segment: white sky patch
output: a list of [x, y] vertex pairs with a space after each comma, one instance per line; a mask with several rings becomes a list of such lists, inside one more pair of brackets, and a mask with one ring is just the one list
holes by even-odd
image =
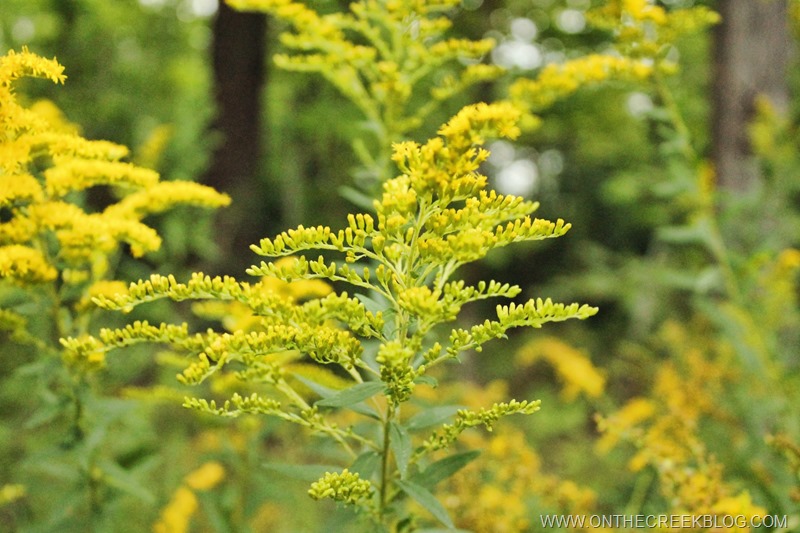
[[219, 5], [218, 0], [189, 0], [189, 8], [193, 15], [204, 18], [212, 16], [217, 12]]
[[537, 161], [539, 169], [544, 176], [557, 176], [563, 171], [564, 165], [564, 158], [562, 153], [556, 149], [548, 149], [541, 153], [538, 158]]
[[11, 30], [12, 38], [17, 42], [25, 42], [29, 41], [34, 37], [36, 30], [33, 20], [27, 17], [19, 17], [14, 23]]
[[506, 141], [499, 140], [491, 143], [488, 147], [490, 154], [488, 161], [490, 164], [497, 168], [502, 168], [507, 166], [514, 161], [516, 151], [513, 145]]
[[510, 24], [510, 30], [513, 37], [519, 41], [532, 42], [538, 34], [538, 29], [534, 21], [530, 19], [521, 17], [512, 20]]
[[585, 29], [586, 25], [586, 21], [584, 13], [582, 11], [575, 9], [566, 9], [557, 14], [556, 20], [556, 24], [563, 32], [571, 34], [579, 33]]
[[633, 92], [627, 97], [626, 105], [628, 112], [634, 117], [638, 118], [650, 112], [654, 107], [653, 102], [649, 95], [641, 92]]
[[531, 195], [537, 188], [539, 175], [538, 169], [535, 163], [528, 159], [519, 159], [512, 162], [497, 173], [496, 178], [496, 186], [499, 192], [518, 196], [527, 197]]
[[492, 59], [494, 63], [505, 68], [509, 68], [516, 67], [525, 70], [532, 70], [542, 65], [543, 59], [542, 52], [538, 46], [530, 43], [516, 40], [512, 40], [501, 43], [492, 52]]

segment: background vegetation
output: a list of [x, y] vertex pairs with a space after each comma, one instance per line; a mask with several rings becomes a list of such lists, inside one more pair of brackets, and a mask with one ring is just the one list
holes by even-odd
[[[653, 83], [627, 79], [588, 85], [539, 112], [541, 126], [515, 142], [495, 141], [485, 170], [497, 189], [541, 202], [540, 217], [567, 219], [574, 229], [554, 243], [498, 251], [462, 273], [467, 280], [492, 279], [521, 285], [524, 296], [586, 302], [601, 308], [593, 319], [524, 333], [465, 358], [455, 371], [463, 382], [436, 394], [476, 409], [509, 396], [542, 398], [542, 409], [535, 416], [503, 422], [495, 433], [469, 433], [468, 444], [485, 450], [442, 489], [442, 499], [461, 529], [479, 531], [538, 531], [538, 514], [765, 513], [789, 517], [789, 531], [800, 529], [800, 290], [800, 162], [795, 55], [775, 53], [768, 62], [779, 81], [753, 74], [763, 84], [747, 88], [738, 166], [745, 176], [723, 173], [720, 119], [721, 40], [736, 2], [656, 2], [671, 11], [704, 5], [730, 15], [722, 25], [685, 33], [661, 50], [680, 70]], [[131, 147], [133, 162], [159, 171], [163, 180], [188, 179], [208, 184], [233, 196], [233, 203], [212, 216], [185, 209], [149, 218], [165, 241], [160, 251], [136, 260], [120, 254], [117, 279], [131, 281], [159, 273], [186, 277], [192, 269], [244, 277], [244, 268], [258, 261], [246, 246], [298, 224], [336, 226], [372, 186], [351, 141], [370, 131], [358, 109], [321, 77], [278, 69], [272, 61], [286, 23], [261, 15], [239, 15], [211, 0], [4, 0], [0, 17], [0, 52], [27, 47], [66, 66], [66, 86], [26, 79], [16, 88], [26, 103], [49, 98], [91, 139], [106, 139]], [[0, 529], [15, 531], [107, 531], [350, 531], [353, 517], [347, 509], [311, 501], [305, 494], [310, 480], [274, 465], [322, 461], [301, 433], [255, 417], [230, 420], [196, 416], [182, 409], [174, 355], [145, 349], [110, 356], [105, 370], [89, 379], [91, 425], [79, 440], [72, 432], [70, 407], [79, 391], [61, 367], [1, 330]], [[546, 65], [608, 50], [614, 31], [590, 24], [588, 11], [607, 2], [574, 0], [466, 1], [452, 15], [454, 37], [493, 37], [498, 44], [487, 60], [509, 69], [499, 80], [478, 84], [439, 107], [410, 136], [422, 142], [466, 103], [504, 99], [515, 79], [535, 79]], [[786, 32], [778, 50], [795, 48], [797, 2], [760, 2], [781, 9]], [[195, 320], [189, 309], [164, 306], [147, 311], [151, 318]], [[222, 68], [240, 69], [241, 93], [221, 90]], [[248, 120], [223, 120], [237, 94], [244, 95]], [[2, 307], [19, 306], [18, 296], [3, 285]], [[314, 2], [322, 13], [345, 8], [337, 2]], [[248, 59], [221, 66], [215, 52]], [[121, 318], [108, 314], [94, 323], [120, 324]], [[492, 310], [474, 306], [468, 313], [479, 318]], [[103, 195], [86, 199], [103, 206]]]

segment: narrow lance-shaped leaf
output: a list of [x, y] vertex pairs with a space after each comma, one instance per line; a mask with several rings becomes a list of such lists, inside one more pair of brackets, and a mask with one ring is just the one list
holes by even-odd
[[413, 477], [411, 480], [421, 486], [431, 489], [439, 482], [448, 478], [478, 457], [481, 453], [478, 449], [451, 455], [433, 463], [424, 470]]
[[356, 404], [377, 394], [385, 389], [385, 385], [380, 382], [375, 381], [371, 382], [360, 383], [349, 388], [345, 389], [330, 397], [316, 402], [315, 405], [325, 407], [346, 407]]
[[412, 451], [412, 445], [410, 436], [406, 428], [395, 422], [391, 422], [390, 427], [390, 446], [395, 458], [396, 463], [402, 478], [405, 478]]
[[409, 481], [397, 480], [395, 482], [399, 488], [433, 515], [437, 519], [448, 528], [455, 528], [452, 520], [444, 507], [429, 490], [422, 486]]

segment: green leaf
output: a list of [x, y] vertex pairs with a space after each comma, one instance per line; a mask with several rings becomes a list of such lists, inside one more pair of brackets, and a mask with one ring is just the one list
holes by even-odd
[[403, 427], [395, 422], [391, 422], [389, 429], [390, 447], [395, 457], [397, 466], [402, 478], [405, 478], [411, 456], [412, 450], [411, 438], [407, 430]]
[[363, 479], [370, 479], [377, 470], [378, 466], [380, 463], [380, 455], [377, 451], [370, 450], [359, 455], [348, 469], [352, 472], [358, 473]]
[[291, 478], [309, 482], [317, 481], [327, 472], [340, 472], [342, 467], [330, 465], [297, 465], [282, 463], [263, 463], [262, 467], [268, 470], [276, 472]]
[[690, 225], [672, 226], [665, 226], [657, 229], [656, 235], [658, 239], [671, 244], [681, 245], [694, 244], [703, 245], [708, 249], [712, 249], [714, 238], [708, 222], [703, 219]]
[[349, 201], [356, 206], [369, 212], [374, 212], [374, 205], [373, 207], [374, 198], [350, 186], [342, 186], [338, 188], [339, 195]]
[[113, 461], [104, 460], [99, 462], [98, 466], [104, 475], [103, 481], [109, 486], [136, 497], [149, 504], [155, 503], [156, 499], [154, 495], [129, 472]]
[[478, 457], [481, 453], [478, 449], [451, 455], [433, 463], [424, 470], [413, 477], [413, 481], [421, 486], [432, 488], [439, 482], [451, 476]]
[[371, 397], [385, 390], [385, 386], [382, 382], [376, 381], [371, 381], [357, 384], [353, 386], [338, 392], [332, 396], [316, 402], [315, 405], [325, 407], [346, 407], [351, 406]]
[[293, 373], [292, 376], [293, 377], [305, 385], [314, 392], [323, 398], [329, 398], [340, 392], [339, 390], [325, 386], [309, 378], [309, 377]]
[[428, 385], [434, 388], [438, 387], [438, 379], [426, 375], [422, 375], [415, 378], [414, 382], [418, 384], [423, 384]]
[[[320, 384], [303, 375], [293, 374], [293, 377], [302, 383], [325, 400], [333, 398], [338, 394], [349, 389], [345, 389], [339, 390], [330, 388]], [[348, 408], [355, 412], [378, 420], [380, 417], [370, 406], [356, 404], [348, 406]]]
[[205, 491], [200, 491], [197, 495], [201, 503], [201, 507], [205, 516], [211, 524], [212, 530], [216, 533], [234, 533], [227, 519], [225, 510], [221, 509], [219, 498]]
[[406, 423], [406, 427], [412, 431], [430, 427], [442, 423], [457, 413], [461, 409], [465, 408], [462, 406], [439, 406], [424, 410], [411, 417]]
[[51, 403], [46, 405], [35, 411], [33, 415], [25, 422], [23, 427], [26, 429], [33, 429], [42, 426], [51, 422], [55, 419], [60, 416], [68, 410], [70, 406], [65, 403]]
[[387, 302], [382, 298], [385, 302], [380, 302], [369, 296], [360, 293], [356, 293], [355, 296], [364, 306], [366, 310], [374, 314], [381, 312], [385, 312], [389, 306]]
[[430, 491], [424, 487], [410, 481], [396, 480], [395, 482], [399, 488], [428, 511], [443, 524], [450, 529], [454, 529], [454, 525], [446, 510]]

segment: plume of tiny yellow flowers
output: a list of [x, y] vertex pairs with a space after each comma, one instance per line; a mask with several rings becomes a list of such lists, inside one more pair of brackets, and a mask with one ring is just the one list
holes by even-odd
[[[186, 385], [200, 384], [229, 368], [244, 386], [233, 390], [236, 380], [222, 380], [218, 393], [228, 399], [186, 398], [183, 406], [228, 418], [253, 413], [279, 418], [336, 441], [353, 461], [365, 451], [381, 459], [380, 469], [367, 473], [348, 467], [327, 473], [312, 486], [309, 495], [353, 505], [379, 524], [390, 526], [404, 520], [401, 508], [391, 503], [400, 490], [448, 527], [451, 521], [427, 489], [404, 478], [431, 454], [451, 447], [467, 429], [483, 426], [490, 431], [501, 418], [515, 414], [534, 414], [540, 402], [511, 400], [452, 411], [450, 419], [416, 436], [404, 425], [411, 420], [402, 414], [420, 384], [436, 382], [427, 372], [468, 350], [481, 351], [486, 343], [517, 327], [541, 327], [545, 323], [592, 316], [598, 309], [586, 305], [557, 303], [542, 298], [496, 306], [496, 317], [466, 328], [448, 326], [467, 303], [490, 298], [514, 298], [522, 291], [518, 286], [484, 280], [473, 286], [454, 278], [458, 267], [482, 258], [496, 247], [563, 236], [570, 225], [531, 217], [538, 204], [490, 190], [479, 168], [490, 154], [481, 146], [491, 137], [518, 135], [519, 110], [508, 102], [467, 106], [438, 130], [439, 135], [422, 144], [413, 142], [396, 143], [393, 158], [401, 174], [383, 184], [383, 193], [373, 202], [374, 213], [349, 214], [344, 229], [298, 226], [250, 247], [257, 254], [270, 258], [246, 271], [262, 280], [254, 284], [196, 273], [185, 284], [170, 276], [155, 275], [130, 285], [125, 292], [93, 299], [102, 308], [125, 311], [159, 299], [202, 301], [196, 310], [217, 317], [231, 309], [235, 315], [223, 331], [189, 332], [186, 324], [152, 324], [140, 320], [119, 329], [103, 329], [96, 335], [62, 340], [72, 357], [83, 358], [140, 342], [166, 344], [191, 356], [191, 362], [177, 378]], [[359, 290], [357, 297], [329, 290], [331, 281]], [[367, 430], [357, 419], [364, 416], [381, 426], [379, 431]], [[332, 261], [322, 253], [342, 256], [343, 261]], [[340, 371], [322, 371], [329, 364]]]
[[613, 55], [592, 54], [569, 60], [563, 63], [553, 63], [546, 66], [541, 70], [535, 79], [520, 79], [514, 82], [509, 89], [510, 98], [526, 111], [537, 113], [545, 110], [558, 101], [567, 97], [586, 86], [612, 80], [639, 82], [649, 79], [653, 72], [653, 64], [647, 61]]
[[26, 493], [26, 490], [24, 486], [19, 484], [4, 484], [0, 489], [0, 507], [13, 502], [24, 497]]
[[[467, 449], [481, 449], [480, 454], [443, 483], [441, 500], [454, 517], [457, 527], [478, 533], [511, 532], [531, 531], [534, 525], [530, 519], [538, 513], [533, 501], [545, 508], [573, 515], [591, 515], [595, 510], [596, 496], [592, 490], [570, 480], [562, 479], [543, 470], [539, 454], [530, 444], [521, 430], [506, 423], [498, 433], [485, 433], [472, 430], [464, 432], [460, 438], [460, 445]], [[508, 383], [503, 380], [494, 380], [482, 386], [467, 382], [443, 385], [436, 389], [422, 389], [417, 398], [426, 401], [445, 400], [472, 409], [498, 402], [508, 395]]]
[[800, 299], [798, 295], [798, 287], [800, 283], [800, 250], [793, 248], [782, 249], [775, 257], [766, 260], [761, 266], [756, 279], [757, 287], [755, 292], [761, 295], [760, 305], [762, 312], [761, 319], [773, 321], [777, 325], [787, 328], [797, 328], [800, 317], [797, 312], [800, 307]]
[[197, 513], [199, 503], [195, 492], [212, 490], [225, 478], [225, 471], [223, 466], [216, 462], [207, 462], [186, 476], [181, 486], [176, 490], [167, 506], [163, 509], [159, 520], [154, 524], [152, 529], [153, 533], [188, 533], [192, 517]]
[[705, 6], [695, 6], [679, 9], [669, 10], [652, 0], [610, 0], [602, 6], [588, 12], [588, 21], [596, 27], [610, 31], [614, 38], [615, 47], [626, 57], [637, 58], [645, 58], [657, 63], [664, 62], [666, 54], [680, 36], [696, 32], [720, 22], [720, 15]]
[[[27, 109], [18, 103], [13, 90], [13, 81], [25, 76], [41, 77], [57, 83], [64, 83], [63, 67], [54, 60], [42, 58], [24, 49], [20, 52], [11, 51], [0, 58], [0, 205], [4, 215], [0, 228], [0, 283], [10, 283], [48, 291], [51, 296], [58, 293], [59, 305], [68, 306], [76, 317], [88, 312], [88, 299], [122, 289], [119, 284], [107, 282], [109, 258], [118, 251], [122, 243], [128, 244], [134, 257], [158, 249], [161, 241], [156, 231], [142, 222], [144, 217], [183, 204], [214, 208], [229, 204], [229, 197], [202, 185], [185, 182], [160, 182], [156, 172], [121, 161], [128, 154], [125, 147], [110, 142], [85, 140], [51, 102], [40, 102]], [[110, 185], [121, 199], [99, 212], [89, 212], [81, 206], [81, 196], [88, 188]], [[64, 322], [55, 328], [59, 334], [71, 333]], [[91, 368], [103, 362], [101, 356], [93, 356]], [[70, 320], [72, 326], [86, 325], [84, 320]]]
[[[403, 138], [412, 130], [418, 127], [439, 104], [472, 85], [497, 78], [502, 72], [502, 68], [477, 62], [494, 47], [493, 39], [473, 40], [443, 37], [452, 24], [444, 14], [458, 6], [461, 0], [359, 0], [349, 4], [349, 11], [321, 14], [303, 2], [288, 0], [226, 0], [233, 8], [266, 12], [288, 23], [291, 29], [281, 35], [282, 44], [293, 53], [275, 55], [276, 64], [288, 70], [319, 73], [357, 106], [374, 128], [381, 153], [378, 161], [381, 181], [389, 178], [388, 153], [391, 143]], [[458, 72], [443, 76], [431, 86], [431, 75], [450, 65]], [[363, 150], [356, 151], [368, 168], [375, 167], [373, 157]], [[427, 103], [420, 106], [412, 105], [419, 99]]]
[[669, 11], [652, 0], [610, 0], [602, 6], [588, 11], [587, 16], [589, 23], [598, 28], [609, 31], [613, 38], [613, 46], [611, 50], [546, 65], [535, 79], [519, 79], [510, 86], [509, 91], [512, 100], [528, 113], [526, 120], [527, 128], [538, 126], [538, 119], [529, 113], [539, 113], [585, 86], [613, 80], [642, 83], [662, 73], [673, 73], [677, 66], [667, 59], [667, 53], [681, 35], [698, 31], [719, 21], [719, 15], [704, 6], [697, 6]]
[[595, 367], [588, 356], [584, 351], [575, 348], [560, 340], [553, 337], [544, 337], [527, 342], [516, 354], [515, 361], [520, 368], [528, 367], [542, 359], [552, 366], [563, 385], [562, 394], [566, 400], [571, 401], [582, 393], [591, 398], [597, 398], [603, 394], [605, 387], [605, 378], [600, 370]]
[[[697, 432], [705, 418], [725, 419], [726, 415], [719, 405], [724, 383], [736, 378], [725, 362], [730, 355], [718, 346], [699, 344], [695, 335], [676, 323], [667, 322], [661, 334], [664, 343], [671, 348], [676, 357], [661, 364], [657, 372], [650, 397], [633, 398], [613, 415], [598, 418], [603, 435], [598, 442], [598, 450], [607, 451], [621, 440], [633, 443], [637, 451], [628, 464], [632, 471], [639, 471], [649, 466], [657, 472], [661, 492], [672, 514], [703, 515], [764, 516], [766, 510], [752, 503], [748, 491], [738, 491], [724, 479], [724, 467], [709, 453]], [[750, 531], [735, 524], [728, 531]], [[715, 349], [719, 352], [712, 358], [708, 352]]]

